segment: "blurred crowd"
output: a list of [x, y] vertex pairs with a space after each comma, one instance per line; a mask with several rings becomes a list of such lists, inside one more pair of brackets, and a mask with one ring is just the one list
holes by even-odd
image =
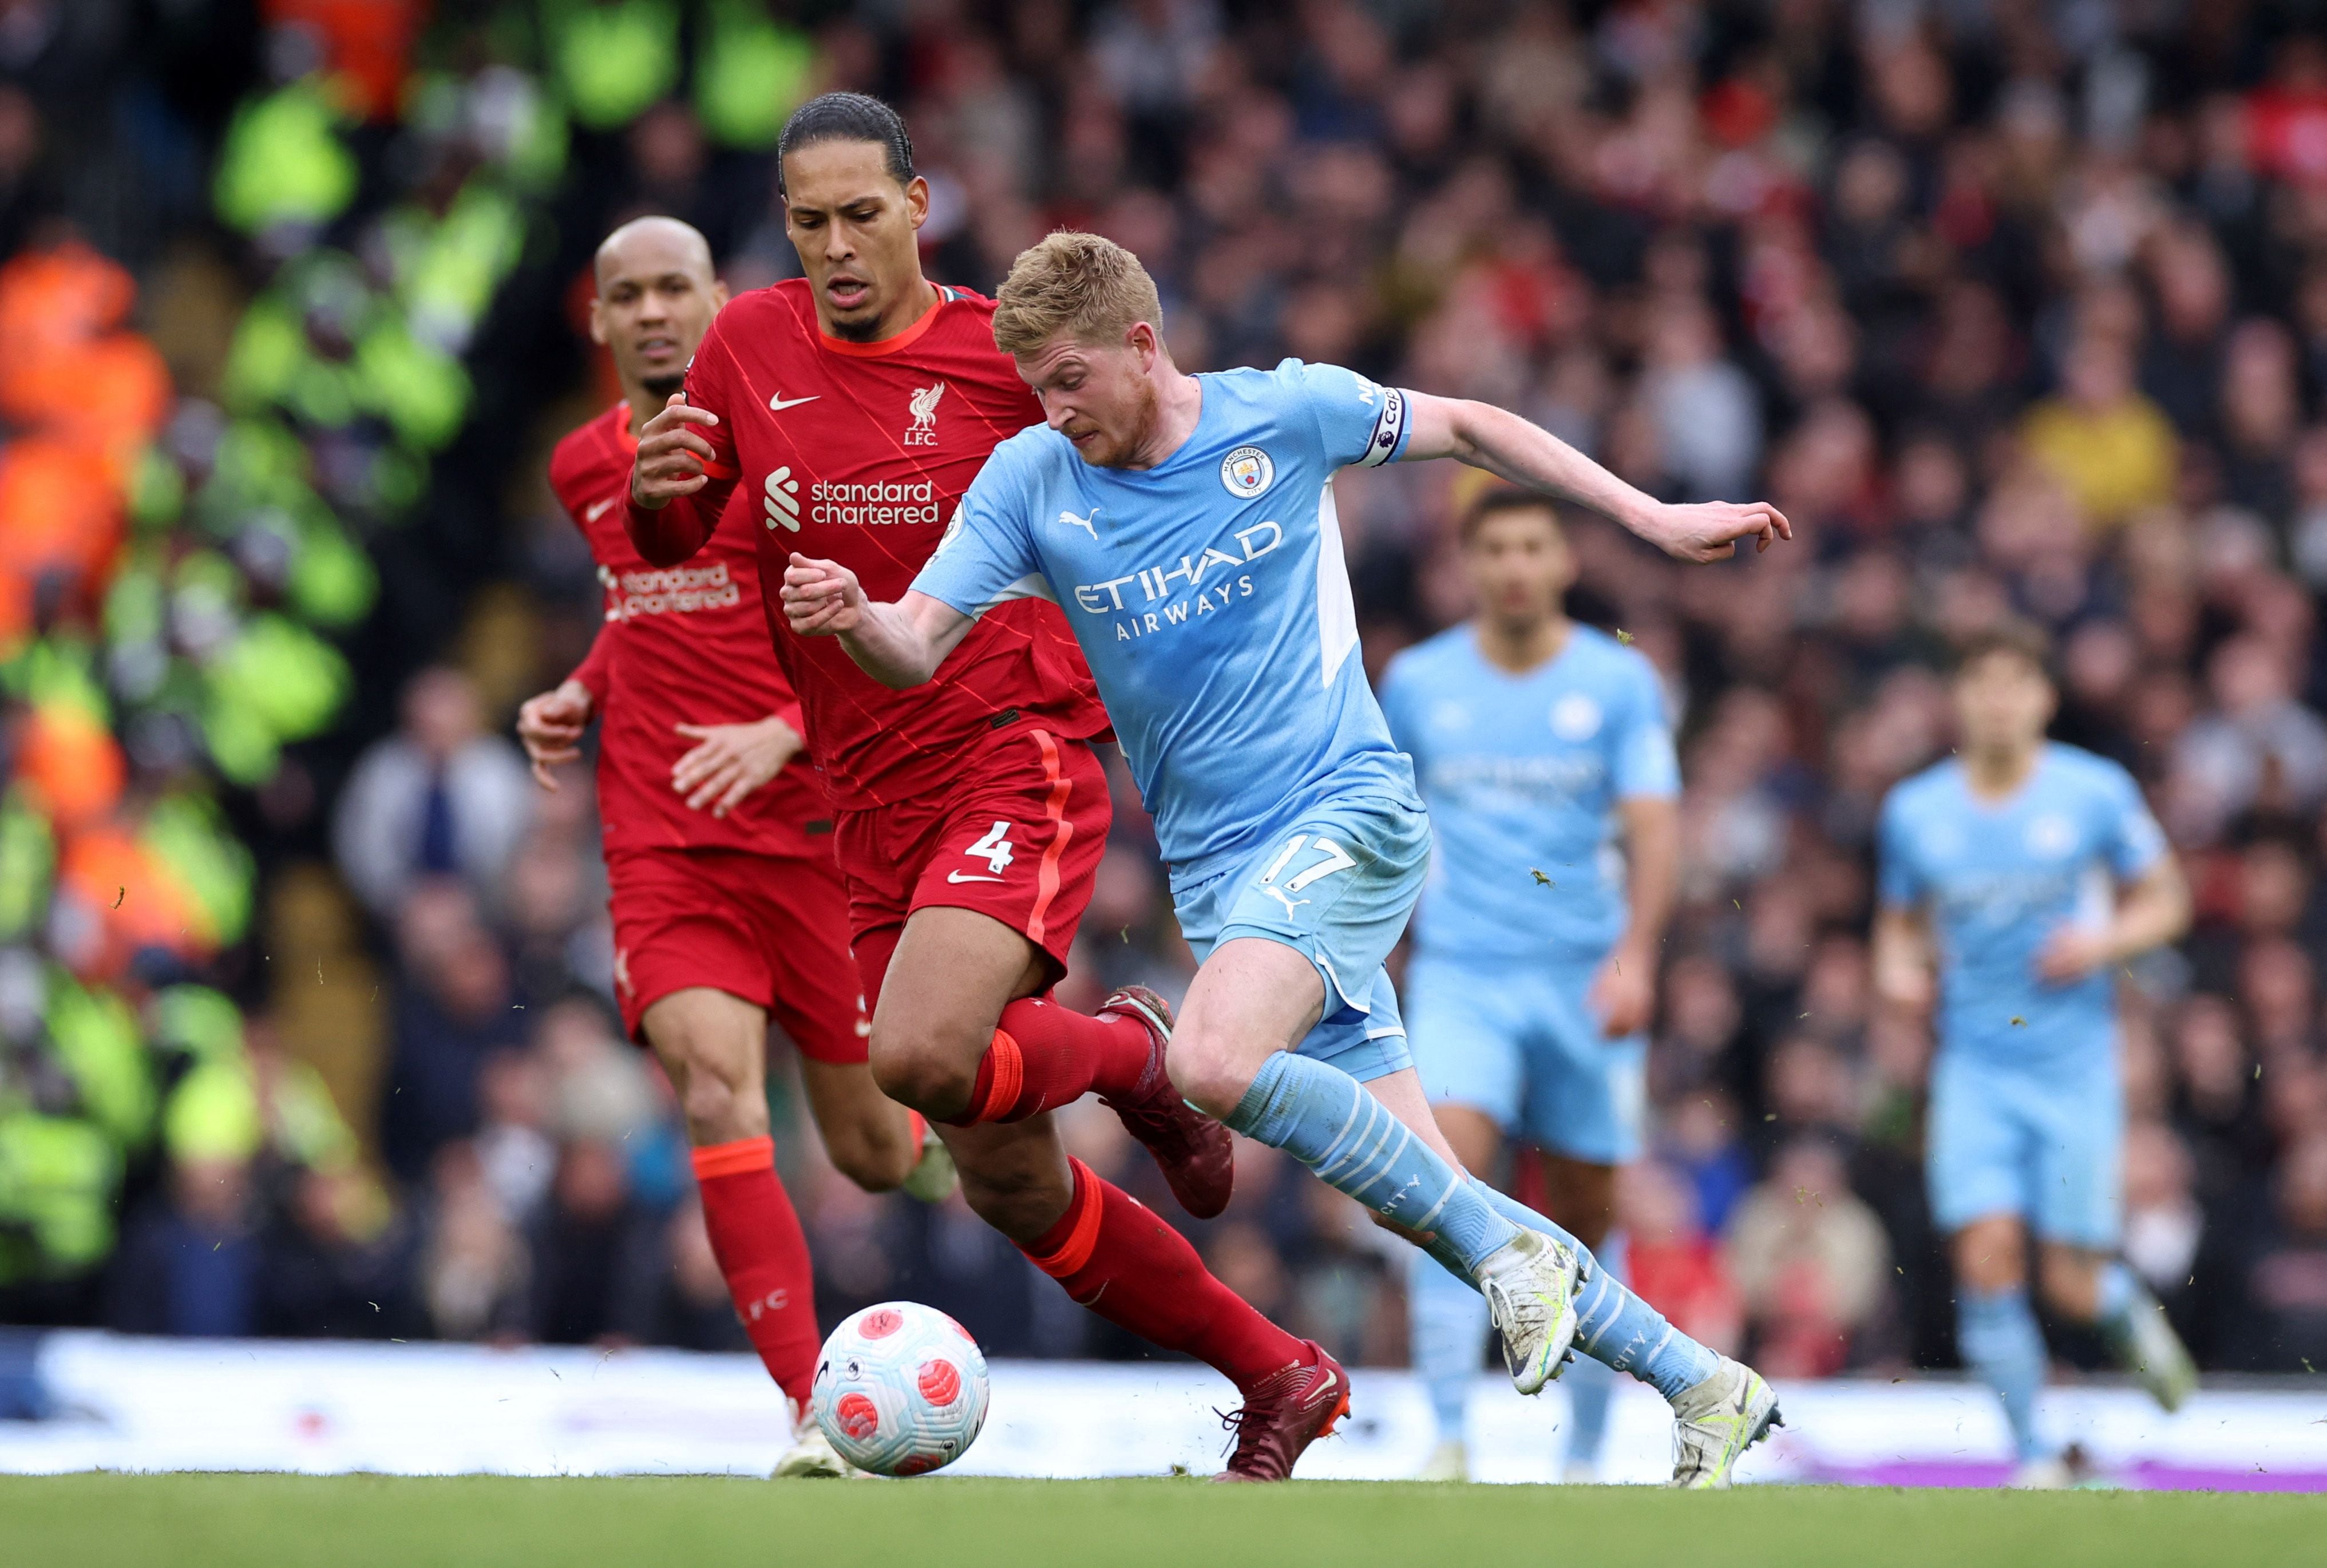
[[[129, 412], [75, 422], [86, 371], [0, 375], [0, 650], [7, 674], [0, 887], [0, 1312], [158, 1330], [739, 1345], [692, 1199], [668, 1089], [605, 1005], [612, 959], [587, 779], [538, 792], [505, 735], [510, 708], [578, 662], [597, 621], [591, 563], [540, 480], [548, 444], [613, 395], [577, 330], [595, 238], [645, 210], [698, 224], [738, 289], [792, 274], [767, 149], [789, 104], [827, 86], [881, 92], [905, 108], [931, 190], [930, 275], [986, 289], [1048, 228], [1091, 227], [1137, 250], [1162, 284], [1173, 352], [1194, 369], [1300, 357], [1519, 410], [1663, 497], [1768, 497], [1796, 522], [1797, 542], [1734, 566], [1678, 569], [1581, 518], [1576, 614], [1622, 631], [1663, 670], [1682, 732], [1686, 877], [1651, 1053], [1653, 1150], [1620, 1192], [1638, 1286], [1692, 1332], [1782, 1376], [1952, 1364], [1950, 1283], [1920, 1191], [1924, 1029], [1874, 1005], [1866, 977], [1872, 826], [1883, 789], [1947, 751], [1946, 651], [2008, 614], [2052, 630], [2064, 695], [2056, 733], [2132, 770], [2190, 865], [2200, 905], [2193, 936], [2126, 972], [2127, 1253], [2210, 1368], [2293, 1372], [2327, 1362], [2326, 672], [2315, 624], [2327, 581], [2327, 42], [2294, 4], [1412, 0], [953, 0], [763, 6], [750, 0], [159, 6], [200, 83], [135, 27], [128, 0], [0, 0], [0, 335], [29, 330], [148, 365]], [[826, 1314], [897, 1294], [943, 1305], [1001, 1355], [1132, 1355], [960, 1207], [864, 1197], [825, 1165], [780, 1070], [780, 1160], [809, 1228]], [[1274, 1153], [1242, 1144], [1236, 1205], [1191, 1234], [1229, 1284], [1344, 1358], [1395, 1364], [1406, 1345], [1394, 1246]], [[1470, 480], [1444, 463], [1344, 475], [1338, 493], [1369, 666], [1466, 612], [1450, 530]], [[1118, 763], [1116, 831], [1064, 994], [1081, 1006], [1131, 978], [1176, 994], [1188, 975], [1145, 819]], [[112, 927], [112, 869], [26, 887], [20, 845], [144, 844], [173, 810], [199, 827], [208, 939]], [[1108, 1114], [1085, 1105], [1063, 1118], [1081, 1157], [1174, 1212]], [[70, 540], [42, 501], [64, 470], [96, 495]], [[80, 277], [78, 313], [7, 303], [63, 268]], [[154, 189], [142, 204], [87, 195], [102, 171]], [[51, 1199], [81, 1170], [81, 1232]]]

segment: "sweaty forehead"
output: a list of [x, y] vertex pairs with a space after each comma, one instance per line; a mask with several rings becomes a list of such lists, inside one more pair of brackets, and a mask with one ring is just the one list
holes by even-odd
[[879, 142], [836, 137], [798, 147], [783, 155], [784, 198], [789, 205], [815, 208], [836, 208], [892, 197], [902, 189], [889, 168], [887, 149]]

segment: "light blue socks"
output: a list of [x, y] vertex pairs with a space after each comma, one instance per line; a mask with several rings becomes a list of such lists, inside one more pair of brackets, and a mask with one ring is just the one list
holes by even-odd
[[1485, 1257], [1515, 1238], [1518, 1227], [1410, 1130], [1354, 1078], [1329, 1064], [1280, 1050], [1266, 1060], [1226, 1124], [1231, 1129], [1294, 1155], [1328, 1184], [1401, 1227], [1436, 1234], [1430, 1251], [1469, 1280]]
[[1650, 1384], [1669, 1401], [1715, 1374], [1720, 1365], [1718, 1355], [1672, 1326], [1659, 1312], [1623, 1284], [1569, 1233], [1510, 1198], [1476, 1182], [1472, 1183], [1508, 1220], [1560, 1239], [1585, 1259], [1585, 1279], [1575, 1302], [1579, 1326], [1575, 1348], [1593, 1359]]
[[1425, 1251], [1411, 1255], [1408, 1303], [1413, 1367], [1423, 1384], [1437, 1421], [1438, 1441], [1464, 1441], [1467, 1392], [1481, 1368], [1491, 1317], [1484, 1299], [1470, 1282], [1453, 1274]]
[[2024, 1288], [1991, 1293], [1960, 1289], [1958, 1299], [1958, 1341], [1962, 1358], [1998, 1394], [2021, 1461], [2047, 1457], [2051, 1451], [2036, 1432], [2036, 1404], [2046, 1372], [2047, 1359], [2042, 1336]]
[[[1559, 1381], [1569, 1393], [1571, 1413], [1566, 1465], [1596, 1469], [1606, 1432], [1614, 1384], [1614, 1369], [1596, 1358], [1585, 1357], [1570, 1367]], [[1624, 1286], [1628, 1271], [1626, 1242], [1621, 1232], [1611, 1232], [1597, 1250], [1597, 1273], [1604, 1274], [1612, 1284]]]

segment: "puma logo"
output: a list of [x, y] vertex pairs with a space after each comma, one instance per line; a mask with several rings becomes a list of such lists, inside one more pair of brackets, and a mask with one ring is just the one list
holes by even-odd
[[1096, 542], [1095, 520], [1099, 509], [1095, 509], [1088, 517], [1079, 517], [1070, 511], [1062, 511], [1057, 520], [1062, 526], [1082, 528]]
[[1304, 906], [1313, 901], [1292, 899], [1283, 889], [1270, 884], [1264, 890], [1272, 896], [1276, 898], [1285, 908], [1288, 919], [1295, 919], [1294, 912], [1297, 907]]

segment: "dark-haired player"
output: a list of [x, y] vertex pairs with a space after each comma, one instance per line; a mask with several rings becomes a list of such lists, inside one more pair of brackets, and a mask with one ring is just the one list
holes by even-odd
[[[1494, 1171], [1507, 1139], [1532, 1143], [1544, 1155], [1549, 1214], [1621, 1279], [1621, 1237], [1611, 1235], [1616, 1171], [1641, 1148], [1647, 1039], [1663, 929], [1674, 898], [1678, 856], [1678, 767], [1657, 671], [1640, 652], [1565, 615], [1562, 597], [1575, 577], [1575, 561], [1550, 498], [1520, 490], [1489, 490], [1463, 517], [1460, 555], [1479, 603], [1474, 618], [1398, 655], [1385, 675], [1379, 698], [1394, 740], [1411, 758], [1434, 833], [1432, 866], [1416, 913], [1404, 998], [1415, 1062], [1441, 1130], [1470, 1170]], [[1423, 1479], [1464, 1479], [1463, 1410], [1488, 1326], [1483, 1302], [1461, 1282], [1417, 1254], [1409, 1293], [1415, 1364], [1432, 1398], [1440, 1440]], [[1569, 1375], [1568, 1479], [1588, 1479], [1595, 1469], [1612, 1386], [1611, 1369], [1586, 1358]]]
[[1884, 802], [1880, 828], [1880, 898], [1873, 954], [1875, 985], [1886, 1002], [1922, 1013], [1932, 1006], [1932, 969], [1938, 969], [1937, 1048], [1931, 1067], [1927, 1171], [1933, 1219], [1950, 1235], [1958, 1281], [1958, 1341], [1965, 1359], [1999, 1395], [2017, 1447], [2017, 1485], [2051, 1488], [2070, 1480], [2059, 1443], [2042, 1431], [2036, 1409], [2048, 1357], [2027, 1291], [2029, 1234], [2040, 1244], [2036, 1268], [2048, 1304], [2067, 1320], [2093, 1325], [2165, 1410], [2175, 1410], [2195, 1386], [2195, 1370], [2158, 1304], [2116, 1254], [2120, 1238], [2123, 1093], [2116, 1012], [2116, 973], [2127, 959], [2179, 938], [2190, 920], [2191, 898], [2182, 874], [2134, 779], [2117, 763], [2044, 738], [2058, 701], [2039, 638], [2010, 628], [1971, 644], [1954, 676], [1958, 755], [1894, 787]]
[[725, 296], [701, 234], [675, 219], [649, 217], [618, 229], [597, 252], [591, 332], [610, 350], [626, 399], [561, 440], [549, 464], [552, 488], [591, 546], [606, 593], [604, 621], [585, 660], [564, 684], [525, 703], [518, 726], [543, 786], [556, 789], [549, 766], [571, 759], [591, 718], [600, 718], [599, 798], [615, 930], [617, 1000], [628, 1030], [652, 1048], [679, 1095], [713, 1248], [752, 1343], [795, 1409], [796, 1441], [777, 1475], [840, 1475], [844, 1467], [805, 1413], [819, 1344], [808, 1243], [774, 1169], [763, 1078], [771, 1013], [798, 1047], [806, 1097], [836, 1168], [872, 1191], [906, 1185], [928, 1199], [950, 1190], [950, 1164], [906, 1109], [882, 1095], [865, 1065], [868, 1022], [846, 944], [846, 898], [830, 851], [829, 808], [811, 771], [793, 761], [801, 744], [801, 713], [770, 651], [759, 599], [754, 518], [739, 507], [695, 562], [673, 570], [653, 567], [632, 549], [621, 520], [638, 425], [671, 390]]
[[1347, 1375], [1317, 1346], [1280, 1330], [1212, 1277], [1177, 1232], [1065, 1153], [1046, 1113], [1096, 1090], [1155, 1156], [1180, 1202], [1198, 1215], [1218, 1214], [1230, 1195], [1229, 1137], [1182, 1102], [1164, 1067], [1170, 1014], [1152, 993], [1119, 992], [1095, 1018], [1051, 1003], [1106, 845], [1110, 803], [1092, 741], [1108, 729], [1088, 671], [1056, 606], [1028, 600], [989, 616], [926, 687], [896, 693], [869, 678], [829, 639], [800, 639], [783, 624], [776, 586], [794, 548], [846, 562], [874, 593], [901, 593], [936, 548], [960, 499], [996, 443], [1041, 418], [1041, 410], [992, 341], [991, 301], [924, 280], [915, 238], [929, 205], [902, 123], [888, 106], [857, 94], [828, 94], [795, 112], [778, 145], [786, 223], [807, 276], [740, 297], [724, 309], [696, 353], [684, 392], [643, 428], [632, 478], [629, 531], [646, 558], [671, 566], [702, 548], [731, 496], [752, 509], [772, 636], [805, 710], [809, 751], [834, 798], [836, 852], [849, 885], [854, 951], [874, 1004], [871, 1065], [887, 1092], [943, 1124], [970, 1204], [1087, 1307], [1157, 1344], [1202, 1358], [1244, 1393], [1231, 1477], [1277, 1479], [1347, 1405]]

